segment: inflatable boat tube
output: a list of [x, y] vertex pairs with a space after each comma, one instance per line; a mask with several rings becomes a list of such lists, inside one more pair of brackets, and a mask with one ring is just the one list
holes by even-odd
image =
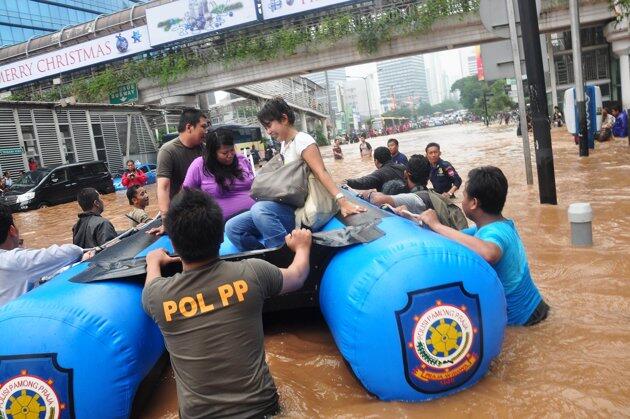
[[481, 258], [466, 248], [400, 217], [385, 217], [379, 225], [388, 235], [379, 240], [345, 249], [337, 253], [327, 268], [321, 282], [320, 307], [340, 351], [363, 386], [381, 400], [423, 401], [460, 391], [476, 383], [487, 371], [490, 363], [500, 352], [507, 320], [503, 289], [493, 269]]
[[[302, 290], [272, 299], [265, 309], [285, 309], [320, 305], [337, 345], [357, 377], [367, 390], [384, 400], [420, 401], [448, 394], [472, 385], [484, 375], [490, 362], [500, 351], [506, 319], [504, 298], [501, 286], [493, 270], [481, 259], [465, 248], [423, 229], [404, 219], [371, 207], [368, 212], [345, 219], [332, 219], [324, 229], [328, 232], [349, 226], [364, 226], [371, 222], [369, 230], [376, 231], [364, 243], [344, 248], [315, 245], [311, 254], [311, 272]], [[162, 247], [173, 249], [167, 237], [155, 238], [139, 232], [88, 261], [77, 265], [55, 276], [45, 284], [0, 308], [0, 417], [19, 418], [19, 414], [36, 413], [42, 418], [126, 418], [130, 416], [140, 385], [164, 354], [164, 344], [159, 329], [142, 310], [141, 296], [145, 254], [153, 248]], [[239, 254], [227, 240], [221, 247], [222, 259], [233, 260], [254, 257], [263, 258], [281, 267], [287, 267], [293, 257], [286, 247]], [[363, 234], [352, 231], [346, 236], [353, 237]]]

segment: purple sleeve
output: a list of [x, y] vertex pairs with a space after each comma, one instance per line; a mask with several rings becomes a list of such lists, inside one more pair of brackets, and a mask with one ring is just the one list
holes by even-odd
[[184, 180], [182, 187], [190, 188], [194, 188], [198, 189], [201, 188], [201, 174], [203, 162], [203, 157], [198, 157], [193, 161], [189, 167]]
[[243, 171], [243, 180], [245, 183], [249, 183], [251, 185], [253, 182], [254, 175], [253, 173], [253, 169], [249, 160], [246, 156], [242, 155], [239, 155], [239, 163]]

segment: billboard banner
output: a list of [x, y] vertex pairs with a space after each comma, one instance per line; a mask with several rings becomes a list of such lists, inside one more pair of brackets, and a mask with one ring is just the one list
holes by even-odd
[[266, 20], [289, 15], [301, 13], [326, 7], [341, 5], [346, 3], [350, 3], [357, 0], [261, 0], [263, 17]]
[[64, 72], [81, 68], [139, 53], [150, 49], [147, 27], [143, 26], [112, 34], [44, 54], [32, 56], [28, 58], [0, 66], [0, 90], [42, 78], [56, 76]]
[[147, 9], [146, 14], [147, 25], [149, 29], [151, 47], [154, 46], [176, 41], [206, 33], [219, 31], [224, 29], [256, 21], [258, 20], [256, 1], [252, 0], [179, 0], [167, 4]]

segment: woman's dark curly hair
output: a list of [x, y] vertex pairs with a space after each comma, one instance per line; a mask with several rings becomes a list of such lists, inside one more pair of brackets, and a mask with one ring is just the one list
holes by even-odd
[[235, 155], [231, 165], [223, 165], [217, 159], [217, 152], [223, 146], [235, 146], [234, 135], [232, 131], [224, 128], [217, 128], [210, 131], [206, 134], [206, 145], [203, 157], [203, 170], [205, 175], [213, 175], [222, 192], [229, 191], [232, 184], [235, 178], [243, 180], [243, 172], [239, 165], [238, 159]]

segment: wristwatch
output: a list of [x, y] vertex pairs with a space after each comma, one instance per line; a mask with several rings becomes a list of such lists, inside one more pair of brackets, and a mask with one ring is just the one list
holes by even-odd
[[335, 195], [335, 201], [339, 201], [340, 199], [345, 198], [345, 195], [341, 192], [340, 192]]

